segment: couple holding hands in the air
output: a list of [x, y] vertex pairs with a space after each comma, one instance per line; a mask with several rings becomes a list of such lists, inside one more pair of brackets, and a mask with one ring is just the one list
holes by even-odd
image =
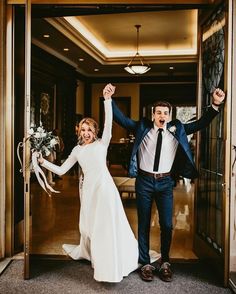
[[[156, 102], [153, 106], [152, 121], [145, 118], [135, 121], [125, 116], [118, 108], [112, 98], [116, 88], [109, 83], [103, 90], [105, 114], [105, 122], [102, 137], [98, 139], [98, 124], [91, 118], [83, 118], [79, 125], [79, 136], [78, 145], [74, 147], [70, 155], [61, 166], [57, 166], [46, 160], [39, 155], [38, 161], [42, 166], [59, 175], [66, 173], [77, 161], [83, 172], [83, 184], [80, 193], [81, 204], [79, 225], [81, 237], [79, 245], [64, 244], [63, 248], [72, 259], [86, 259], [90, 261], [94, 270], [94, 277], [96, 281], [111, 282], [118, 282], [140, 266], [140, 277], [146, 281], [152, 281], [155, 271], [162, 280], [168, 282], [172, 280], [172, 274], [169, 256], [172, 234], [173, 189], [174, 185], [173, 175], [181, 175], [187, 178], [197, 178], [197, 171], [193, 159], [187, 136], [208, 126], [219, 112], [218, 108], [225, 98], [224, 92], [217, 88], [212, 95], [212, 105], [204, 115], [197, 121], [187, 124], [183, 124], [178, 120], [170, 120], [171, 105], [167, 102], [163, 101]], [[111, 137], [113, 119], [121, 126], [131, 131], [136, 136], [130, 160], [129, 171], [130, 177], [136, 177], [136, 198], [138, 217], [138, 242], [136, 239], [129, 224], [117, 189], [107, 167], [106, 161], [107, 151]], [[151, 263], [156, 259], [150, 259], [149, 248], [151, 209], [153, 199], [156, 203], [159, 216], [161, 236], [161, 251], [160, 266], [157, 270]]]

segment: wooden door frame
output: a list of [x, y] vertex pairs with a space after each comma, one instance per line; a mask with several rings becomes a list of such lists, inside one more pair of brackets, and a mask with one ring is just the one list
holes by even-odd
[[[232, 64], [231, 68], [232, 72], [230, 72], [230, 78], [228, 88], [230, 90], [228, 93], [228, 98], [231, 97], [230, 102], [231, 100], [231, 109], [227, 110], [231, 112], [231, 120], [230, 124], [231, 128], [231, 134], [230, 151], [231, 157], [229, 171], [232, 176], [234, 171], [233, 168], [233, 163], [235, 154], [233, 153], [235, 152], [232, 147], [236, 144], [236, 123], [235, 108], [236, 104], [235, 100], [236, 96], [236, 87], [235, 83], [236, 73], [236, 50], [234, 45], [236, 40], [235, 34], [236, 32], [236, 4], [234, 0], [230, 0], [230, 6], [229, 11], [232, 11], [232, 13], [229, 17], [229, 22], [230, 32], [229, 32], [232, 37], [229, 41], [231, 41], [232, 50], [229, 62]], [[233, 243], [233, 236], [235, 233], [235, 229], [234, 224], [236, 215], [235, 206], [235, 201], [236, 201], [235, 197], [236, 193], [235, 180], [231, 179], [230, 186], [230, 195], [229, 199], [230, 203], [229, 205], [230, 209], [229, 230], [229, 284], [236, 292], [236, 281], [232, 279], [230, 274], [231, 270], [231, 249], [235, 244], [235, 240]], [[235, 246], [234, 249], [235, 251]], [[235, 178], [235, 174], [234, 177]]]
[[5, 82], [4, 80], [5, 88], [4, 98], [5, 104], [5, 108], [3, 108], [4, 126], [5, 126], [3, 139], [5, 146], [4, 158], [5, 160], [5, 170], [3, 174], [5, 185], [4, 195], [5, 193], [5, 256], [8, 257], [12, 256], [14, 253], [14, 205], [13, 201], [14, 197], [14, 188], [13, 190], [14, 182], [14, 170], [13, 161], [14, 147], [13, 143], [14, 125], [14, 108], [11, 106], [14, 105], [14, 77], [13, 54], [13, 7], [8, 5], [5, 10], [6, 14], [5, 22], [6, 24], [5, 61]]
[[[5, 256], [5, 164], [4, 166], [5, 158], [5, 144], [4, 135], [5, 133], [2, 127], [0, 130], [0, 145], [1, 143], [0, 150], [0, 195], [3, 195], [0, 198], [0, 260]], [[4, 114], [4, 105], [5, 97], [4, 93], [5, 87], [4, 81], [5, 73], [5, 58], [4, 58], [6, 50], [4, 45], [6, 36], [5, 35], [5, 6], [4, 1], [1, 1], [0, 6], [0, 63], [0, 126], [4, 126], [5, 115]]]
[[[94, 1], [90, 0], [85, 1], [73, 0], [31, 0], [32, 5], [33, 4], [83, 4], [125, 4], [123, 0], [115, 0], [111, 1], [103, 0]], [[128, 4], [151, 4], [155, 5], [156, 4], [160, 4], [162, 5], [167, 3], [168, 4], [196, 4], [202, 5], [206, 4], [206, 0], [192, 0], [187, 1], [179, 0], [172, 0], [166, 1], [166, 3], [162, 0], [149, 0], [145, 1], [141, 0], [129, 0]], [[7, 4], [25, 4], [25, 0], [7, 0]], [[208, 0], [209, 4], [213, 4], [211, 0]]]

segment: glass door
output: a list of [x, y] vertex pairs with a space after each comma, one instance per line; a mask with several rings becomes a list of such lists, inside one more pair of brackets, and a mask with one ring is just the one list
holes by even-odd
[[[199, 257], [208, 261], [211, 265], [215, 267], [222, 284], [227, 285], [228, 264], [227, 260], [228, 252], [228, 233], [227, 226], [228, 222], [227, 217], [228, 214], [227, 189], [229, 182], [226, 163], [229, 162], [229, 155], [227, 152], [227, 129], [226, 131], [227, 119], [226, 104], [221, 107], [220, 113], [215, 118], [208, 128], [200, 132], [198, 137], [199, 141], [198, 157], [199, 167], [199, 177], [196, 190], [195, 204], [195, 225], [194, 250]], [[226, 90], [227, 86], [225, 82], [227, 69], [227, 32], [228, 28], [226, 24], [226, 5], [223, 1], [222, 4], [209, 14], [207, 20], [200, 26], [201, 36], [201, 44], [199, 70], [200, 75], [199, 82], [199, 112], [204, 113], [211, 104], [212, 99], [211, 94], [217, 87]]]

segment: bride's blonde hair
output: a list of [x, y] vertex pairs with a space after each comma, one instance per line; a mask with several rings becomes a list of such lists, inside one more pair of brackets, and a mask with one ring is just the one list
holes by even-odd
[[82, 126], [83, 124], [87, 124], [90, 128], [92, 132], [94, 135], [95, 140], [97, 140], [97, 137], [99, 129], [98, 124], [94, 119], [87, 117], [88, 118], [83, 118], [80, 122], [78, 126], [78, 143], [79, 145], [83, 144], [83, 141], [81, 136], [81, 132]]

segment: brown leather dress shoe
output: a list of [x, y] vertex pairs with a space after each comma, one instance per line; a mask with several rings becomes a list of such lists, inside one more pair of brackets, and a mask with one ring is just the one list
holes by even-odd
[[155, 267], [151, 266], [153, 265], [148, 264], [146, 265], [145, 265], [141, 268], [140, 275], [142, 280], [149, 282], [153, 280], [153, 272], [155, 269]]
[[171, 267], [170, 263], [166, 262], [164, 262], [161, 266], [159, 270], [159, 273], [160, 279], [166, 282], [171, 282], [172, 280], [172, 275], [173, 275], [170, 267]]

